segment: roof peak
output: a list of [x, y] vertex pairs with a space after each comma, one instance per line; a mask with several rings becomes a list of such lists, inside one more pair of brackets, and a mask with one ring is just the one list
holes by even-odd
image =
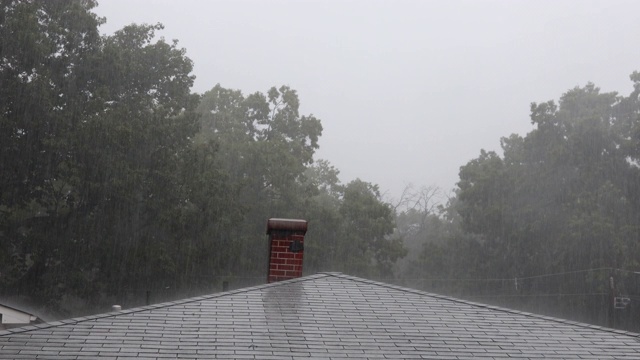
[[428, 292], [401, 286], [344, 274], [340, 272], [320, 272], [315, 274], [278, 282], [269, 283], [216, 293], [182, 299], [117, 311], [67, 319], [46, 323], [24, 326], [0, 331], [0, 337], [15, 334], [67, 325], [73, 325], [85, 322], [154, 310], [159, 309], [230, 296], [247, 292], [258, 291], [269, 288], [284, 286], [295, 283], [311, 281], [323, 278], [329, 278], [333, 277], [342, 279], [376, 286], [427, 297], [468, 305], [473, 307], [486, 309], [535, 318], [548, 321], [597, 330], [639, 338], [640, 334], [626, 331], [620, 330], [543, 315], [496, 306]]

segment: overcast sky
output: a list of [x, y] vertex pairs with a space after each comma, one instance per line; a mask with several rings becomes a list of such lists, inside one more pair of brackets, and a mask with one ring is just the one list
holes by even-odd
[[454, 189], [460, 167], [479, 155], [480, 149], [500, 151], [500, 137], [516, 133], [524, 135], [532, 129], [528, 116], [530, 103], [557, 99], [570, 88], [593, 82], [604, 91], [616, 91], [627, 96], [633, 89], [628, 75], [640, 68], [640, 1], [540, 1], [494, 1], [250, 0], [217, 1], [193, 0], [102, 0], [94, 12], [108, 19], [102, 30], [106, 35], [130, 23], [162, 23], [166, 28], [158, 34], [169, 40], [176, 39], [194, 62], [195, 92], [202, 93], [219, 83], [224, 87], [242, 90], [244, 94], [268, 90], [271, 86], [288, 85], [299, 92], [302, 114], [313, 114], [321, 120], [324, 130], [316, 157], [328, 160], [340, 170], [342, 183], [358, 178], [378, 184], [388, 199], [397, 198], [406, 184], [438, 186], [445, 190]]

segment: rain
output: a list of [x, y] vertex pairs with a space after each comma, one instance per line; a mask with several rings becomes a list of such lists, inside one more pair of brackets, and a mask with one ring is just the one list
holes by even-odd
[[0, 18], [0, 304], [26, 309], [47, 321], [106, 312], [116, 304], [128, 308], [266, 283], [269, 251], [266, 229], [268, 219], [306, 219], [303, 275], [336, 272], [470, 300], [624, 330], [640, 331], [640, 88], [638, 3], [631, 1], [313, 1], [273, 0], [222, 1], [25, 0], [3, 2]]

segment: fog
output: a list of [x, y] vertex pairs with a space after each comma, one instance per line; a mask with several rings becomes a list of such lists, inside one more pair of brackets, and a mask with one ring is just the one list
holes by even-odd
[[629, 74], [638, 68], [640, 25], [637, 20], [640, 4], [636, 1], [266, 1], [136, 0], [103, 0], [94, 11], [108, 20], [100, 29], [106, 35], [130, 23], [162, 23], [166, 28], [157, 35], [177, 40], [194, 62], [195, 83], [193, 91], [203, 93], [219, 82], [223, 87], [240, 90], [245, 94], [267, 90], [272, 86], [287, 85], [299, 92], [302, 113], [312, 113], [321, 120], [324, 129], [316, 157], [328, 160], [340, 170], [343, 184], [357, 177], [378, 184], [389, 199], [398, 197], [406, 185], [436, 185], [447, 191], [456, 185], [460, 166], [478, 155], [481, 149], [500, 150], [500, 137], [516, 133], [524, 135], [532, 128], [529, 117], [529, 103], [553, 99], [575, 86], [582, 86], [591, 81], [606, 91], [630, 92]]
[[328, 271], [615, 328], [638, 331], [640, 288], [640, 88], [638, 2], [521, 2], [229, 1], [106, 1], [96, 9], [94, 1], [25, 0], [6, 3], [0, 10], [0, 301], [56, 319], [106, 311], [115, 303], [125, 308], [264, 283], [270, 258], [265, 228], [268, 219], [304, 219], [305, 235], [296, 234], [296, 246], [274, 245], [285, 259], [295, 254], [295, 264], [281, 262], [269, 277], [304, 276]]

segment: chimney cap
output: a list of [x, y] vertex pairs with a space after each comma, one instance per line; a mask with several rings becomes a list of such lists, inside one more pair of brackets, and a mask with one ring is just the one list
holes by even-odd
[[267, 234], [269, 234], [273, 231], [284, 231], [301, 232], [305, 234], [307, 230], [307, 220], [294, 219], [270, 218], [272, 219], [268, 219], [267, 230]]

